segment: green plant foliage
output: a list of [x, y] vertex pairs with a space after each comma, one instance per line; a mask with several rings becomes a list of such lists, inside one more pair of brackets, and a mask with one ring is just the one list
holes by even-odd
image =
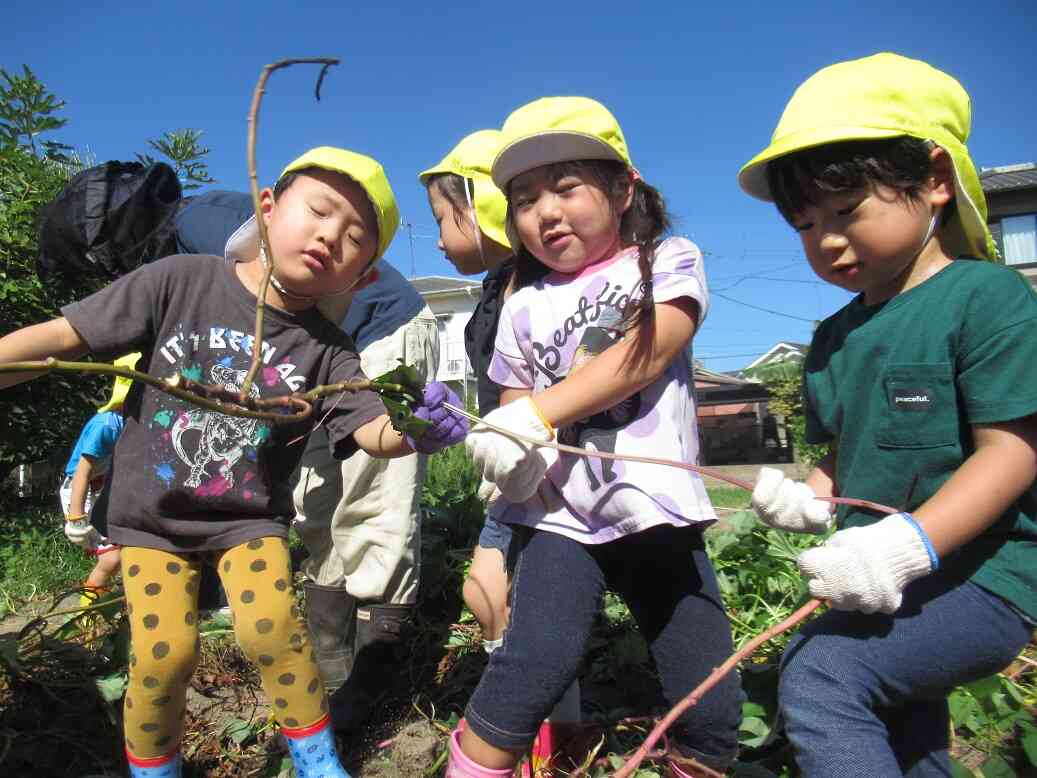
[[[706, 531], [707, 549], [716, 570], [721, 592], [731, 619], [735, 643], [739, 645], [790, 614], [807, 600], [807, 589], [795, 563], [796, 558], [803, 550], [821, 541], [817, 536], [782, 532], [768, 528], [759, 523], [752, 511], [741, 511], [725, 518], [721, 526]], [[778, 651], [787, 641], [787, 637], [777, 637], [769, 646], [769, 651]]]
[[[207, 163], [202, 159], [211, 152], [209, 148], [201, 146], [199, 142], [202, 134], [201, 130], [187, 128], [179, 130], [167, 131], [160, 139], [149, 139], [148, 143], [151, 148], [166, 157], [171, 162], [184, 191], [195, 189], [204, 184], [216, 183], [208, 174]], [[151, 165], [157, 161], [150, 155], [137, 153], [137, 159], [144, 164]]]
[[485, 506], [477, 494], [481, 476], [464, 447], [459, 445], [444, 449], [429, 457], [426, 477], [422, 489], [422, 502], [424, 513], [424, 525], [446, 535], [454, 546], [461, 548], [471, 548], [475, 545], [485, 517]]
[[[405, 364], [400, 359], [400, 364], [391, 370], [372, 380], [372, 389], [379, 394], [386, 408], [394, 429], [418, 440], [430, 426], [429, 422], [414, 416], [413, 412], [423, 399], [424, 383], [415, 369]], [[402, 386], [402, 392], [397, 388]]]
[[787, 427], [792, 436], [793, 446], [797, 459], [813, 465], [828, 452], [828, 445], [807, 444], [805, 437], [805, 422], [803, 414], [801, 389], [803, 377], [803, 362], [797, 359], [786, 359], [781, 361], [769, 363], [744, 371], [745, 377], [757, 380], [764, 384], [770, 394], [769, 409], [772, 413], [785, 416]]
[[[1020, 685], [1003, 675], [998, 675], [956, 688], [949, 697], [949, 704], [953, 727], [958, 736], [969, 743], [970, 747], [986, 755], [980, 772], [986, 778], [1012, 777], [1037, 773], [1037, 720], [1034, 706], [1037, 701], [1037, 691], [1034, 687]], [[1016, 749], [1010, 747], [1013, 738], [1017, 738]]]
[[63, 518], [57, 507], [57, 496], [55, 492], [53, 508], [31, 506], [20, 509], [10, 508], [4, 511], [0, 520], [0, 615], [9, 610], [40, 594], [64, 590], [83, 580], [92, 566], [81, 550], [68, 542], [63, 535]]
[[[42, 133], [61, 128], [67, 123], [66, 119], [53, 116], [66, 105], [54, 95], [48, 92], [28, 66], [23, 64], [22, 75], [11, 74], [0, 67], [0, 78], [4, 83], [0, 88], [0, 145], [25, 147], [36, 157], [39, 153], [36, 138]], [[61, 144], [45, 141], [41, 144], [46, 155], [56, 158], [58, 150], [69, 148]]]
[[[101, 282], [85, 280], [74, 288], [66, 279], [55, 279], [45, 287], [36, 276], [34, 265], [38, 251], [36, 218], [41, 207], [55, 196], [75, 169], [64, 160], [36, 155], [35, 134], [62, 126], [66, 122], [51, 115], [63, 105], [41, 85], [27, 67], [22, 77], [13, 77], [0, 69], [0, 75], [9, 85], [0, 89], [0, 116], [5, 117], [0, 126], [0, 333], [5, 333], [61, 315], [59, 308], [99, 288]], [[103, 378], [64, 374], [52, 374], [0, 393], [0, 482], [16, 464], [43, 460], [56, 451], [68, 451], [85, 420], [96, 410], [95, 401], [102, 401], [106, 383]], [[29, 132], [28, 142], [18, 143]]]

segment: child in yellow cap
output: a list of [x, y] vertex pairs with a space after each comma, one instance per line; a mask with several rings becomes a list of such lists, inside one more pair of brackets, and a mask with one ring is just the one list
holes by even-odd
[[[500, 406], [500, 387], [486, 376], [502, 305], [509, 295], [513, 266], [513, 254], [505, 230], [507, 200], [490, 178], [490, 166], [500, 146], [500, 130], [481, 130], [465, 137], [436, 165], [422, 172], [418, 179], [426, 186], [430, 206], [439, 230], [438, 246], [462, 276], [487, 272], [481, 297], [465, 330], [465, 346], [477, 383], [479, 414], [485, 415]], [[485, 648], [491, 652], [498, 644], [505, 625], [507, 579], [504, 570], [504, 557], [510, 537], [510, 529], [488, 518], [481, 535], [463, 591], [465, 601], [481, 625]]]
[[[691, 376], [690, 342], [709, 309], [701, 251], [686, 239], [665, 236], [668, 224], [664, 200], [635, 170], [621, 127], [605, 106], [586, 97], [550, 97], [520, 107], [507, 118], [490, 175], [508, 199], [507, 230], [516, 253], [514, 291], [501, 312], [487, 378], [502, 387], [500, 407], [484, 417], [488, 423], [542, 441], [556, 440], [596, 451], [648, 455], [689, 462], [698, 460], [698, 434]], [[659, 667], [664, 696], [672, 705], [689, 692], [731, 652], [731, 634], [701, 531], [716, 519], [701, 479], [690, 472], [631, 462], [578, 457], [520, 443], [483, 425], [475, 425], [465, 444], [485, 479], [502, 493], [489, 507], [489, 517], [513, 530], [507, 558], [511, 580], [509, 625], [466, 709], [464, 730], [452, 734], [448, 777], [506, 776], [533, 741], [545, 719], [575, 679], [606, 587], [624, 597]], [[723, 772], [735, 759], [740, 711], [739, 679], [730, 675], [675, 725], [672, 743], [677, 754]], [[673, 770], [681, 777], [703, 772], [687, 763]]]
[[[107, 593], [109, 581], [118, 569], [121, 558], [118, 545], [109, 542], [105, 536], [106, 526], [95, 527], [91, 520], [90, 512], [104, 484], [112, 452], [123, 427], [122, 406], [132, 382], [120, 376], [115, 379], [111, 397], [83, 427], [67, 463], [59, 493], [59, 497], [65, 517], [65, 534], [69, 541], [82, 547], [88, 556], [95, 558], [95, 565], [82, 586], [86, 591], [81, 598], [81, 605], [90, 605], [100, 593]], [[140, 357], [140, 353], [134, 353], [115, 360], [115, 365], [132, 368]]]
[[[752, 500], [761, 521], [794, 532], [825, 532], [834, 521], [838, 532], [797, 560], [813, 596], [825, 599], [834, 609], [809, 624], [786, 649], [780, 685], [781, 710], [802, 773], [813, 777], [950, 776], [948, 694], [953, 687], [991, 674], [1006, 666], [1029, 640], [1037, 618], [1037, 391], [1033, 378], [1037, 351], [1037, 299], [1019, 274], [996, 263], [981, 187], [965, 146], [970, 124], [969, 96], [955, 79], [923, 62], [887, 53], [824, 67], [796, 89], [767, 148], [742, 168], [738, 181], [751, 196], [771, 201], [800, 236], [809, 265], [820, 278], [858, 296], [819, 326], [805, 363], [804, 396], [807, 441], [832, 447], [803, 483], [791, 482], [775, 470], [762, 470]], [[885, 517], [862, 507], [840, 506], [833, 518], [823, 496], [864, 498], [901, 509]]]
[[[501, 131], [486, 128], [464, 137], [438, 164], [420, 173], [419, 180], [426, 186], [430, 207], [439, 229], [439, 247], [461, 275], [486, 274], [480, 299], [465, 329], [465, 349], [477, 381], [478, 412], [484, 416], [500, 407], [501, 387], [487, 377], [502, 309], [512, 290], [514, 257], [506, 231], [507, 199], [492, 181], [490, 170], [501, 143]], [[502, 644], [507, 618], [508, 577], [506, 571], [506, 559], [512, 536], [511, 527], [487, 515], [462, 590], [464, 601], [480, 625], [485, 650], [490, 654]], [[539, 732], [533, 747], [534, 763], [551, 758], [560, 739], [580, 719], [579, 682], [574, 680]], [[485, 482], [480, 496], [492, 503], [494, 497], [494, 486]]]
[[[370, 391], [320, 399], [304, 422], [282, 425], [206, 411], [147, 386], [130, 393], [124, 412], [125, 428], [115, 447], [106, 497], [109, 536], [122, 547], [123, 579], [133, 637], [124, 716], [126, 747], [132, 777], [178, 775], [186, 687], [197, 661], [197, 598], [201, 565], [215, 565], [227, 593], [239, 645], [256, 664], [300, 778], [347, 776], [337, 756], [316, 661], [293, 595], [287, 535], [293, 511], [290, 479], [305, 446], [292, 444], [322, 420], [335, 456], [343, 458], [359, 448], [376, 457], [397, 457], [418, 450], [427, 453], [462, 440], [468, 425], [443, 409], [443, 401], [459, 402], [442, 384], [432, 383], [415, 414], [431, 422], [418, 440], [394, 432], [380, 398]], [[394, 197], [379, 163], [343, 148], [321, 147], [305, 153], [286, 167], [274, 188], [261, 192], [261, 211], [276, 261], [273, 286], [267, 291], [261, 365], [252, 396], [268, 398], [363, 377], [353, 341], [317, 310], [317, 302], [366, 283], [391, 240], [399, 218]], [[239, 389], [253, 359], [256, 298], [267, 259], [260, 250], [242, 261], [218, 262], [207, 256], [175, 255], [144, 266], [84, 300], [63, 308], [63, 317], [0, 338], [0, 363], [54, 356], [70, 360], [90, 351], [102, 355], [141, 350], [145, 371], [156, 376], [186, 375], [203, 383]], [[0, 374], [1, 387], [33, 376]]]

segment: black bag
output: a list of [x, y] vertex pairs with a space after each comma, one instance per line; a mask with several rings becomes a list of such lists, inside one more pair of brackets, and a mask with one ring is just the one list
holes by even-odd
[[181, 185], [172, 167], [162, 162], [147, 166], [138, 162], [110, 161], [80, 172], [40, 212], [39, 254], [35, 270], [42, 281], [51, 273], [68, 273], [113, 279], [125, 274], [147, 262], [176, 252], [174, 217], [182, 195]]

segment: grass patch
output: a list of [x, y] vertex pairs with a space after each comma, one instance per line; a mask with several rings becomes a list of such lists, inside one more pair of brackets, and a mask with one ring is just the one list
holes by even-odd
[[0, 617], [41, 595], [48, 595], [79, 584], [89, 573], [92, 563], [79, 548], [68, 542], [63, 533], [63, 517], [59, 510], [40, 503], [17, 502], [7, 506], [0, 518]]
[[737, 487], [706, 487], [711, 503], [716, 507], [741, 508], [747, 508], [750, 504], [750, 492]]

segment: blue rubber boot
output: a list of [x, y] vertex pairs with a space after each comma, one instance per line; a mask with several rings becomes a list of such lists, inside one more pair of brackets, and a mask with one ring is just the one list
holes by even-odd
[[330, 717], [326, 715], [312, 726], [297, 729], [282, 727], [282, 733], [286, 738], [296, 772], [297, 778], [351, 778], [350, 774], [344, 769], [338, 759]]
[[127, 756], [131, 778], [181, 778], [182, 758], [179, 750], [166, 756], [147, 759], [135, 757], [127, 750]]

